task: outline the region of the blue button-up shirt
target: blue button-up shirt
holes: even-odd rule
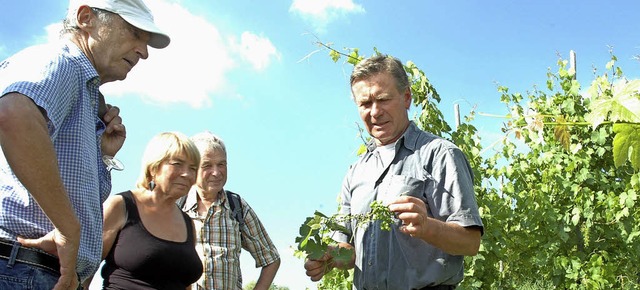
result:
[[[81,279],[87,278],[96,271],[101,260],[102,242],[102,203],[108,196],[111,189],[110,174],[101,160],[100,138],[106,126],[98,116],[100,82],[96,71],[89,60],[73,42],[65,41],[61,43],[30,47],[0,63],[0,97],[15,91],[32,99],[46,114],[49,134],[55,150],[62,180],[81,224],[81,235],[77,266],[77,270]],[[8,164],[4,154],[0,154],[0,238],[15,240],[16,236],[31,238],[38,238],[52,231],[54,227],[29,193],[16,177]]]
[[[369,149],[349,170],[345,177],[340,196],[340,214],[362,214],[370,211],[370,204],[377,199],[387,205],[403,194],[420,198],[427,204],[429,216],[442,221],[457,223],[462,226],[483,226],[474,193],[471,169],[462,151],[450,142],[421,130],[412,122],[395,146],[395,155],[390,164],[383,165],[378,159],[374,143],[370,144]],[[357,228],[355,222],[345,225],[351,233],[337,234],[334,239],[339,242],[350,243],[355,246],[356,256],[354,276],[354,289],[419,289],[426,286],[443,285],[455,285],[463,279],[463,256],[450,255],[439,249],[421,240],[402,233],[399,229],[400,223],[399,219],[390,231],[381,230],[378,222]]]

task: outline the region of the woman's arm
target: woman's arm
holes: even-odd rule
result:
[[[117,234],[124,226],[126,219],[126,210],[123,196],[115,195],[110,197],[105,201],[103,211],[103,239],[102,260],[104,260],[110,251],[115,241]],[[88,290],[92,281],[93,275],[83,282],[83,288]]]

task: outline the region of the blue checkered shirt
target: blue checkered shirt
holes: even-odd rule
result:
[[[105,125],[98,116],[100,82],[96,71],[88,59],[76,45],[68,41],[64,42],[31,47],[19,52],[8,59],[0,62],[0,96],[15,92],[28,96],[38,106],[46,112],[49,134],[58,158],[58,163],[63,182],[81,224],[81,237],[77,265],[77,270],[81,279],[87,278],[96,271],[101,260],[102,242],[102,203],[108,196],[111,189],[111,177],[101,158],[100,141]],[[4,154],[0,154],[0,238],[14,240],[18,236],[30,238],[38,238],[52,231],[54,227],[29,193],[16,177],[8,164]]]

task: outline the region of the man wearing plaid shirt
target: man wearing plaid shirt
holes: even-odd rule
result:
[[[242,278],[240,264],[240,255],[241,249],[247,250],[255,260],[256,266],[262,268],[260,276],[254,289],[268,289],[271,284],[280,265],[280,258],[276,248],[256,214],[243,198],[236,196],[239,201],[235,209],[241,209],[241,220],[237,220],[232,211],[232,202],[223,188],[227,179],[227,166],[226,149],[222,140],[209,132],[204,132],[191,137],[201,153],[201,162],[195,185],[189,193],[182,208],[192,219],[196,227],[197,236],[196,249],[203,263],[203,275],[193,288],[202,289],[231,290],[242,289]]]

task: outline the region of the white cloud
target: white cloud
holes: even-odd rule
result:
[[[317,32],[325,32],[327,25],[337,19],[351,13],[364,13],[365,9],[360,5],[353,2],[353,0],[294,0],[288,11],[298,14],[313,25]]]
[[[102,91],[107,95],[136,94],[153,103],[160,104],[186,103],[195,108],[211,106],[212,102],[210,95],[223,91],[227,85],[226,73],[235,67],[235,63],[218,29],[203,18],[196,16],[177,4],[163,1],[148,1],[149,6],[154,13],[154,17],[157,23],[171,38],[171,44],[165,49],[149,49],[149,59],[140,61],[123,82],[116,82],[107,84],[102,87]]]
[[[202,17],[195,15],[174,1],[168,0],[157,0],[146,2],[154,14],[155,22],[172,38],[168,48],[160,49],[149,48],[149,58],[138,63],[123,81],[108,83],[101,87],[101,91],[109,98],[127,95],[139,96],[151,104],[166,105],[185,103],[194,108],[208,107],[212,105],[212,96],[228,96],[239,95],[228,82],[227,74],[234,69],[240,69],[236,63],[246,60],[257,72],[266,69],[273,59],[280,59],[280,54],[268,38],[245,32],[239,37],[226,36],[215,26]],[[61,23],[46,26],[47,36],[42,41],[58,40]]]
[[[249,32],[243,32],[239,42],[234,38],[230,39],[231,46],[235,52],[239,54],[241,58],[247,62],[249,62],[256,71],[263,71],[270,63],[272,58],[279,59],[281,58],[279,53],[269,39]]]
[[[60,39],[60,31],[61,31],[63,27],[62,23],[58,22],[58,23],[51,24],[45,27],[46,34],[45,38],[39,40],[39,42],[54,42]]]

